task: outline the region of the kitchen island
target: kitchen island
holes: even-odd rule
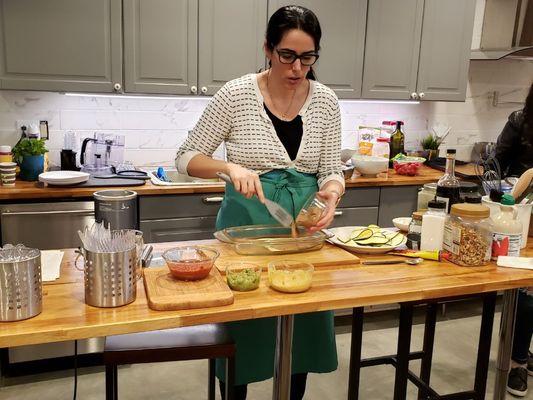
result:
[[[295,314],[315,311],[362,307],[372,305],[395,303],[424,302],[500,291],[504,291],[501,337],[495,395],[495,399],[503,399],[509,358],[517,288],[533,285],[533,271],[497,267],[494,263],[481,267],[462,267],[446,262],[426,261],[416,267],[405,265],[392,266],[388,265],[367,266],[358,264],[351,266],[317,268],[314,274],[313,285],[309,291],[298,294],[284,294],[273,291],[265,284],[267,276],[263,276],[260,288],[252,292],[242,293],[236,292],[234,304],[226,306],[176,311],[154,311],[148,308],[145,292],[139,282],[136,301],[126,306],[106,309],[87,306],[84,302],[83,274],[73,268],[74,250],[67,250],[61,268],[63,282],[43,286],[43,312],[34,318],[24,321],[0,324],[0,347],[9,347],[169,328],[277,316],[283,321]],[[531,238],[523,256],[533,256],[533,242]],[[155,245],[156,250],[161,250],[177,243]],[[289,372],[282,370],[282,375]]]

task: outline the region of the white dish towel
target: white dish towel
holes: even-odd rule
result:
[[[59,250],[42,250],[41,253],[41,277],[43,282],[50,281],[54,281],[60,277],[60,267],[63,256],[63,252]]]
[[[497,260],[497,265],[500,267],[506,267],[524,269],[529,269],[533,270],[533,257],[519,257],[503,256],[499,256]]]

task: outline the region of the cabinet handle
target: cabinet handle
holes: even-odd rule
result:
[[[420,92],[422,93],[419,93],[419,98],[421,99],[425,97],[425,93],[424,92]]]
[[[416,92],[412,92],[414,93],[411,93],[410,98],[414,100],[417,100],[418,98],[418,94]]]
[[[201,87],[201,92],[202,94],[206,94],[208,90],[207,87],[203,86],[205,87]]]
[[[215,196],[213,197],[206,197],[202,199],[203,203],[208,204],[217,203],[221,203],[223,200],[223,196]]]
[[[340,211],[338,210],[334,212],[334,217],[341,216],[343,215],[343,211]]]
[[[197,87],[195,86],[191,86],[190,90],[192,94],[193,93],[196,94],[197,92]]]
[[[114,91],[117,92],[121,91],[122,87],[120,83],[115,83],[113,87]]]
[[[20,211],[14,212],[6,210],[2,214],[1,213],[2,217],[15,216],[35,216],[58,215],[71,215],[90,216],[88,217],[94,216],[94,210],[61,210],[39,211]]]

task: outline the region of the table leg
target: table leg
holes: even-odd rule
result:
[[[292,353],[292,345],[294,318],[294,315],[286,315],[277,318],[277,331],[275,355],[273,385],[273,400],[289,400],[290,396],[291,365]]]
[[[413,304],[400,304],[400,318],[398,338],[397,357],[397,362],[394,389],[394,400],[406,400],[407,384],[408,380],[409,358],[412,328],[413,312]]]
[[[505,290],[503,296],[503,301],[500,328],[498,353],[496,367],[496,371],[494,391],[494,400],[501,400],[505,399],[507,377],[510,363],[515,319],[518,293],[518,289]]]
[[[358,400],[361,363],[361,353],[363,329],[364,307],[353,308],[352,317],[352,329],[350,359],[348,391],[348,400]]]

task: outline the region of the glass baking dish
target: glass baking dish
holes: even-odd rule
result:
[[[252,225],[227,228],[214,233],[215,238],[223,242],[233,244],[237,253],[244,255],[287,254],[321,249],[326,239],[331,236],[321,231],[310,233],[303,227],[298,227],[298,237],[291,237],[291,228],[273,225]]]

